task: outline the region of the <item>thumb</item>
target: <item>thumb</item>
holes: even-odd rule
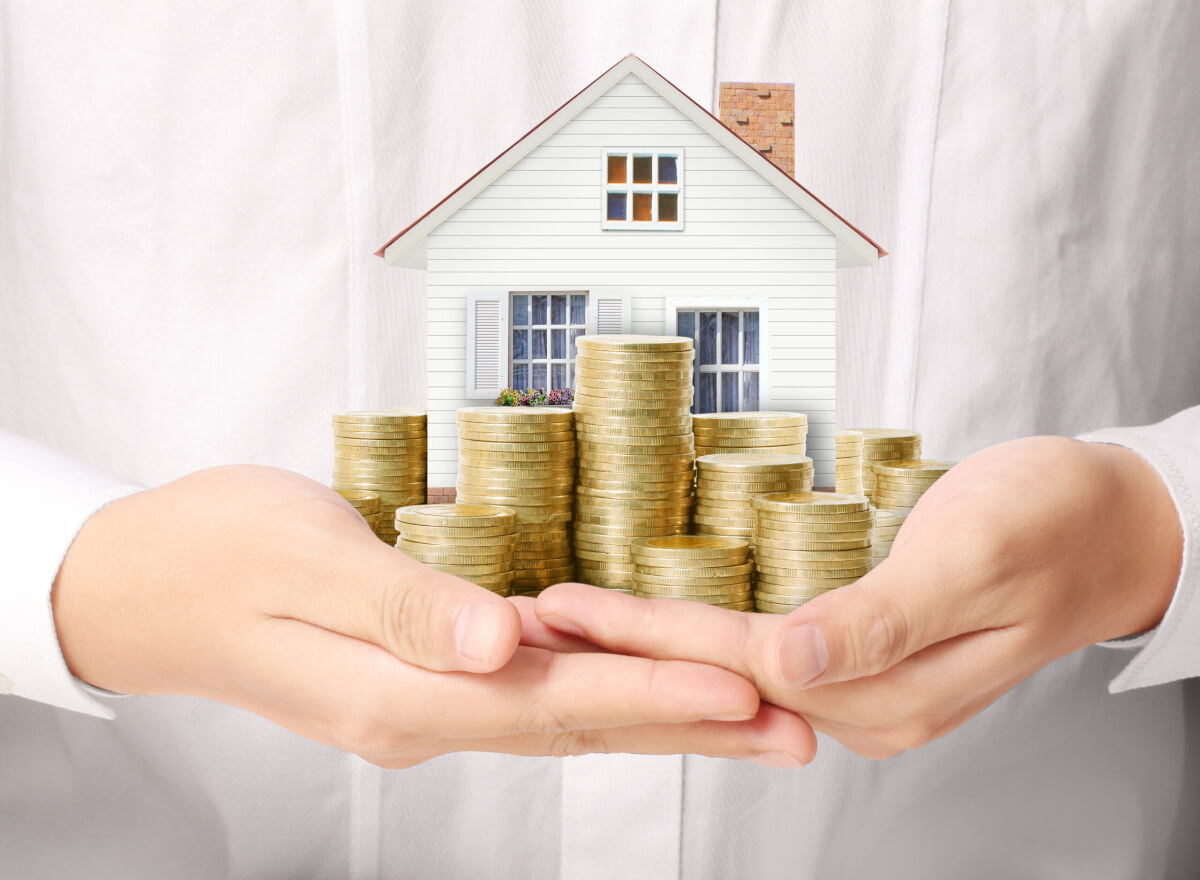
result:
[[[924,597],[935,591],[903,588],[890,580],[883,569],[877,569],[854,584],[834,590],[809,602],[780,622],[776,637],[764,640],[762,668],[775,671],[784,687],[795,689],[863,678],[880,674],[928,645],[954,634],[935,632],[934,622],[942,615],[934,603]]]
[[[516,651],[521,635],[521,617],[515,606],[499,595],[456,576],[436,570],[376,541],[379,547],[367,572],[356,584],[342,585],[344,598],[366,589],[366,602],[357,602],[347,634],[375,643],[405,662],[433,671],[492,672],[504,666]]]

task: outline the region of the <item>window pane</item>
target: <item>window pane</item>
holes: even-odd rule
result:
[[[696,313],[688,311],[677,312],[677,335],[695,340]]]
[[[528,335],[530,331],[527,329],[514,329],[512,332],[512,358],[515,360],[523,360],[528,359]]]
[[[535,329],[531,331],[532,337],[532,358],[537,359],[544,359],[547,355],[547,342],[545,329]]]
[[[612,183],[626,183],[626,172],[627,156],[623,154],[621,155],[609,155],[607,163],[607,182]]]
[[[658,218],[660,222],[678,222],[678,198],[677,194],[660,193],[658,197],[659,199],[659,214]]]
[[[573,389],[575,386],[575,367],[573,363],[568,365],[569,372],[570,386]]]
[[[649,222],[652,218],[652,194],[648,193],[635,193],[633,196],[633,217],[634,221]]]
[[[514,295],[512,298],[512,322],[513,326],[527,326],[529,322],[529,299],[528,295]]]
[[[755,371],[743,372],[743,390],[742,409],[746,411],[758,411],[760,408],[759,397],[759,374]]]
[[[672,184],[678,183],[676,157],[670,156],[659,156],[659,172],[658,183],[663,184],[669,183]]]
[[[563,294],[551,295],[551,324],[556,325],[563,325],[567,323],[567,295]]]
[[[532,365],[532,380],[531,387],[541,390],[547,390],[547,365],[544,363],[536,363]]]
[[[570,296],[570,323],[576,325],[586,325],[586,295],[578,294]]]
[[[738,364],[739,342],[738,336],[739,324],[739,312],[722,312],[721,317],[721,364]]]
[[[735,412],[739,410],[738,389],[739,373],[730,371],[721,373],[721,412]]]
[[[759,312],[743,312],[743,334],[744,338],[743,349],[743,364],[759,364]]]
[[[567,355],[567,330],[555,328],[551,330],[551,352],[550,357],[553,359],[566,359]]]
[[[717,314],[712,312],[701,312],[699,319],[699,330],[697,364],[702,365],[713,365],[717,363]],[[702,412],[708,412],[713,410],[705,410]]]
[[[556,363],[551,365],[551,378],[550,389],[563,389],[567,387],[566,372],[566,363]]]
[[[694,413],[709,413],[717,411],[716,387],[717,373],[700,373],[699,378],[699,394],[694,407]]]
[[[585,334],[585,329],[572,329],[569,331],[570,351],[569,358],[574,359],[577,354],[576,341],[577,337]]]
[[[607,194],[607,213],[606,215],[608,220],[627,220],[626,207],[626,193],[613,193],[611,192]]]
[[[532,325],[545,325],[547,322],[547,295],[534,295],[532,298]]]
[[[633,160],[633,179],[634,183],[652,183],[652,165],[653,157],[649,156],[635,156]]]
[[[529,375],[529,368],[528,364],[523,363],[519,364],[513,364],[512,371],[512,387],[518,389],[523,389],[528,387]]]

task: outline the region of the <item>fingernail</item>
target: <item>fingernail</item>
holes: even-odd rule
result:
[[[585,637],[583,629],[573,622],[552,614],[540,616],[540,620],[548,626],[561,632],[580,637]]]
[[[769,767],[781,769],[794,769],[806,766],[797,757],[785,752],[765,752],[750,758],[752,762]]]
[[[477,662],[485,662],[489,660],[504,624],[505,608],[489,601],[474,600],[464,606],[456,620],[455,633],[455,646],[460,655],[469,660]]]
[[[713,716],[708,720],[726,722],[740,722],[754,719],[758,713],[733,712],[725,714]]]
[[[795,687],[803,687],[811,682],[826,670],[828,662],[828,651],[824,637],[820,629],[813,625],[805,624],[788,629],[780,639],[778,650],[778,661],[781,676],[786,683]]]

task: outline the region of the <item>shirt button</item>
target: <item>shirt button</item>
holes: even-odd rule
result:
[[[13,690],[13,682],[0,672],[0,695],[4,695],[11,694]]]

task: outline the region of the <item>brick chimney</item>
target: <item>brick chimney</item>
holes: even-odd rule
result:
[[[754,147],[790,176],[794,176],[794,85],[785,83],[735,83],[721,82],[719,93],[719,117],[722,122]]]

